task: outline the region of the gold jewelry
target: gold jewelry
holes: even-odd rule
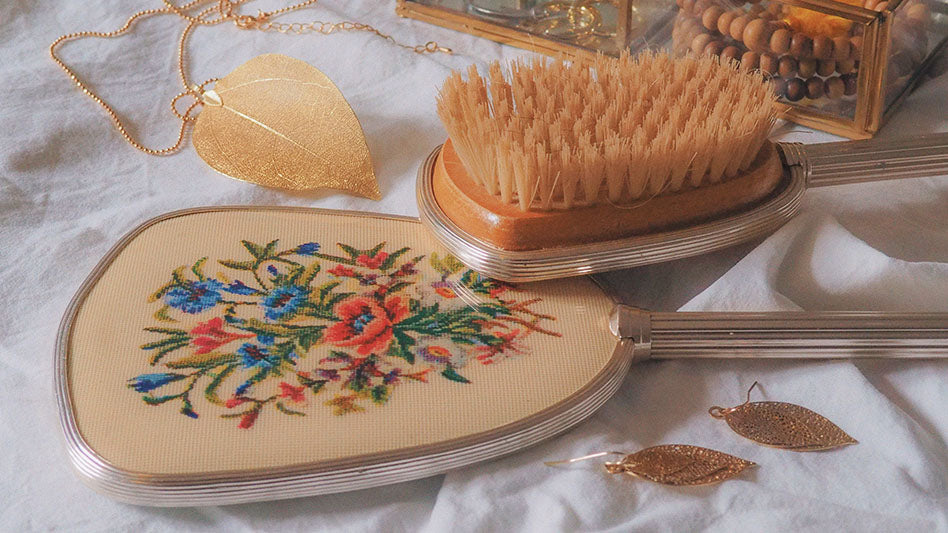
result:
[[[309,23],[279,23],[271,21],[275,17],[317,4],[319,0],[307,0],[279,9],[266,12],[260,11],[255,16],[238,13],[237,8],[251,0],[194,0],[178,6],[170,0],[163,0],[164,6],[137,12],[130,16],[120,28],[109,32],[83,31],[63,35],[50,44],[49,53],[53,60],[62,68],[79,89],[105,110],[116,128],[130,145],[148,154],[163,155],[174,153],[182,146],[189,125],[196,120],[195,110],[201,105],[205,87],[218,80],[214,77],[199,84],[192,84],[187,76],[186,53],[187,38],[197,26],[213,26],[226,22],[233,22],[238,28],[299,34],[308,33],[330,34],[337,31],[365,31],[373,33],[397,45],[420,54],[437,52],[451,54],[451,50],[431,41],[423,45],[411,46],[399,43],[393,38],[366,24],[353,22],[332,23],[317,21]],[[139,20],[160,15],[174,15],[187,22],[178,40],[178,71],[184,90],[172,99],[171,111],[181,122],[177,139],[171,146],[163,148],[148,148],[131,135],[120,117],[110,105],[87,86],[78,76],[56,53],[58,47],[66,42],[88,37],[105,38],[119,37],[129,32]],[[179,100],[188,96],[195,99],[181,112],[177,107]]]
[[[750,392],[759,384],[755,381],[747,392],[747,399],[743,404],[729,408],[714,406],[709,409],[710,415],[715,418],[724,419],[733,431],[746,438],[763,445],[796,451],[808,451],[825,450],[858,443],[854,439],[829,420],[815,412],[798,405],[782,402],[750,402]]]
[[[756,465],[755,463],[711,449],[689,445],[674,444],[650,447],[635,453],[627,455],[623,452],[602,452],[563,461],[548,461],[543,464],[550,466],[572,463],[609,455],[626,455],[618,462],[606,462],[604,466],[608,473],[624,473],[658,483],[677,486],[714,484],[735,477],[745,469]]]

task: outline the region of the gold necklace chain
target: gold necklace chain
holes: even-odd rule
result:
[[[193,0],[177,6],[172,0],[163,0],[164,7],[139,11],[130,16],[120,28],[109,32],[83,31],[62,35],[51,44],[49,50],[50,55],[80,90],[106,111],[115,127],[129,144],[141,151],[153,155],[166,155],[176,152],[183,144],[189,124],[196,120],[195,110],[202,105],[201,97],[207,85],[216,82],[219,78],[212,78],[199,84],[189,84],[187,72],[187,40],[197,26],[212,26],[231,21],[239,28],[278,32],[285,34],[302,34],[313,33],[325,35],[340,31],[363,31],[372,33],[398,46],[420,54],[429,53],[452,53],[451,49],[439,46],[437,42],[430,41],[422,45],[412,46],[399,43],[392,37],[367,24],[347,21],[335,23],[316,21],[308,23],[285,23],[273,22],[271,18],[317,4],[319,0],[307,0],[269,12],[258,11],[256,16],[239,14],[236,8],[252,0]],[[78,76],[55,52],[62,43],[89,37],[102,38],[115,38],[128,34],[139,20],[159,15],[174,15],[187,22],[179,37],[177,48],[178,64],[178,74],[184,90],[173,98],[170,105],[172,113],[182,121],[176,142],[169,147],[157,149],[147,147],[135,139],[129,132],[120,117],[110,105],[87,86]],[[183,112],[178,110],[178,100],[188,96],[195,98]]]

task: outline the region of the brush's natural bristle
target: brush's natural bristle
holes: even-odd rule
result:
[[[636,56],[624,55],[617,59],[600,56],[593,66],[539,59],[512,62],[506,72],[497,61],[491,64],[485,80],[472,65],[466,80],[456,71],[446,81],[438,97],[438,112],[468,173],[489,192],[507,203],[517,203],[521,209],[563,209],[600,203],[620,204],[717,182],[736,175],[753,163],[775,120],[775,98],[771,87],[759,74],[740,72],[736,66],[712,56],[673,58],[663,53],[646,52]]]

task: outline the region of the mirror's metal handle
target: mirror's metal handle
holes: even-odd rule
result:
[[[787,164],[801,164],[808,173],[808,185],[812,187],[837,185],[904,178],[948,175],[948,133],[939,133],[894,140],[877,139],[813,144],[788,143],[780,145]]]
[[[723,359],[732,358],[781,358],[804,359],[863,358],[948,358],[948,313],[828,312],[760,312],[756,313],[706,312],[651,313],[626,306],[618,306],[614,317],[635,316],[636,326],[621,329],[626,332],[647,331],[647,353],[639,353],[637,358],[666,359],[691,358]],[[643,327],[645,316],[648,326]]]

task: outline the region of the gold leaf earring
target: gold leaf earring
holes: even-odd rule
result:
[[[734,432],[755,442],[768,446],[796,451],[809,451],[828,450],[858,442],[828,419],[813,411],[798,405],[782,402],[765,401],[759,402],[750,402],[750,393],[759,384],[755,381],[747,392],[747,399],[743,404],[729,408],[714,406],[708,410],[712,417],[725,420]]]
[[[702,485],[717,483],[738,476],[744,469],[757,465],[755,463],[711,449],[688,445],[675,444],[654,446],[629,455],[624,452],[602,452],[568,460],[544,462],[548,466],[572,463],[609,455],[626,455],[620,461],[604,463],[606,471],[613,474],[624,473],[662,484],[677,486]]]

